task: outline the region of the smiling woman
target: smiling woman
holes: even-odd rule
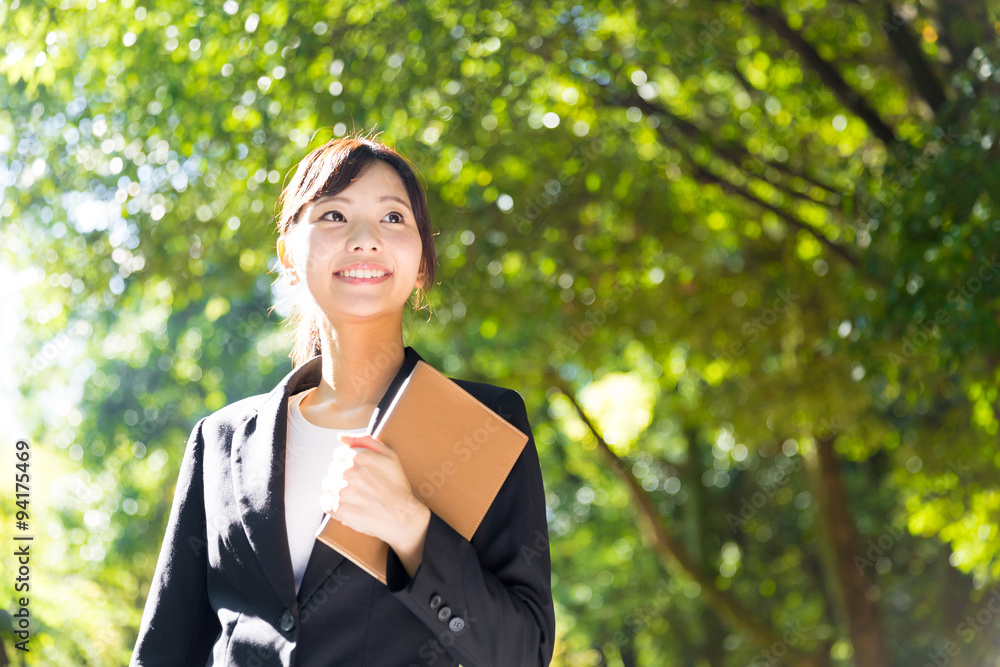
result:
[[[300,215],[300,221],[287,227],[278,241],[278,255],[293,285],[302,283],[311,322],[318,328],[325,312],[339,319],[353,317],[355,322],[365,321],[365,328],[395,326],[394,319],[411,295],[422,287],[427,266],[422,264],[422,240],[403,181],[394,168],[378,160],[366,166],[340,194],[324,196],[306,205]],[[359,289],[377,285],[379,289]]]
[[[374,241],[382,228],[395,244],[404,236],[408,246],[416,231],[419,244],[419,284],[415,283],[414,306],[420,306],[423,285],[434,285],[436,256],[425,195],[408,160],[387,147],[356,136],[330,142],[310,153],[302,162],[281,196],[281,212],[278,222],[278,255],[293,284],[301,278],[293,265],[293,258],[300,258],[308,270],[320,259],[309,253],[313,243],[319,244],[318,253],[327,252],[336,235],[364,233],[366,221],[372,236],[362,241]],[[296,337],[292,358],[297,365],[320,352],[320,304],[301,298],[292,315]],[[384,228],[394,223],[402,225],[398,233]],[[373,220],[373,207],[384,214]]]
[[[366,137],[334,139],[306,156],[282,194],[277,258],[295,291],[293,369],[270,393],[243,399],[204,418],[194,427],[184,455],[168,524],[131,665],[238,665],[319,667],[329,665],[414,666],[549,665],[555,634],[543,482],[524,403],[516,392],[487,384],[455,380],[463,389],[529,437],[525,446],[471,540],[466,539],[426,506],[414,492],[394,451],[368,434],[375,417],[387,409],[421,357],[401,340],[405,305],[434,283],[436,258],[425,196],[408,161],[390,148]],[[326,514],[352,529],[378,538],[388,545],[384,584],[314,536]]]

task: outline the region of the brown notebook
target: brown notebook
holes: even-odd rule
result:
[[[416,496],[436,514],[466,539],[471,539],[529,438],[427,363],[419,360],[375,428],[373,436],[393,449],[397,456]],[[377,538],[353,530],[326,515],[315,536],[385,584],[388,545]]]

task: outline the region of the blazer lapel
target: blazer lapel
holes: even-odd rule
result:
[[[231,458],[235,491],[240,504],[241,521],[253,550],[272,586],[288,608],[296,606],[295,582],[289,549],[285,520],[284,483],[288,401],[290,396],[318,385],[322,376],[322,358],[317,356],[291,372],[270,392],[245,425],[243,431],[234,435]],[[297,598],[301,606],[329,579],[346,558],[338,552],[316,539]],[[420,357],[411,347],[405,347],[403,363],[378,405],[373,422],[387,409],[394,396]],[[318,513],[317,526],[323,515]]]
[[[240,507],[242,524],[252,548],[272,586],[287,607],[295,607],[295,583],[288,543],[284,512],[284,479],[288,397],[300,386],[304,389],[318,384],[321,377],[321,357],[315,357],[290,373],[270,392],[248,421],[241,438],[234,440],[231,454],[234,486]]]

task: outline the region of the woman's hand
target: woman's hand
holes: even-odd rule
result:
[[[387,543],[397,555],[409,575],[413,576],[422,561],[423,546],[430,519],[430,510],[414,495],[395,452],[383,443],[370,436],[342,436],[341,441],[349,447],[337,447],[327,475],[323,481],[323,493],[320,498],[321,509],[349,528],[378,538]]]

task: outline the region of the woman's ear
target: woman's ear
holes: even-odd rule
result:
[[[291,278],[291,284],[295,284],[297,280],[290,253],[287,248],[286,241],[286,237],[283,235],[277,239],[277,251],[279,262],[282,266],[284,270]]]

